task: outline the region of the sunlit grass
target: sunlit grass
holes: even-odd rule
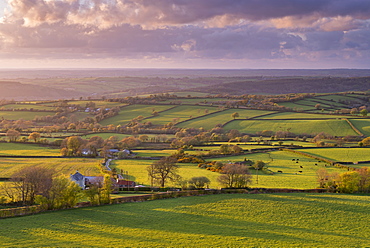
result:
[[[316,161],[317,160],[291,153],[282,151],[272,151],[274,152],[262,153],[256,153],[212,159],[207,159],[211,161],[220,161],[224,163],[232,162],[230,163],[243,162],[245,158],[254,161],[260,160],[268,164],[265,166],[274,173],[273,175],[267,175],[260,171],[258,173],[258,184],[257,181],[256,170],[251,170],[253,177],[251,187],[281,188],[311,189],[318,187],[316,172],[319,168],[325,168],[330,172],[343,172],[345,170],[334,167],[324,167],[324,163]],[[282,170],[282,173],[277,172]]]
[[[176,120],[176,122],[182,121],[199,116],[206,115],[206,114],[214,112],[218,110],[216,107],[194,106],[188,106],[182,105],[184,106],[178,106],[172,109],[165,111],[161,113],[157,116],[152,117],[148,119],[146,119],[156,125],[163,125],[173,121]]]
[[[115,205],[53,212],[37,215],[0,220],[0,225],[7,228],[0,228],[0,246],[5,247],[37,247],[45,245],[55,247],[212,247],[370,247],[370,229],[368,222],[370,215],[368,208],[369,196],[317,194],[233,194],[192,197]]]
[[[49,115],[51,116],[55,115],[55,112],[40,112],[22,111],[0,111],[0,119],[3,118],[7,120],[17,120],[21,119],[26,120],[32,120],[37,116],[45,116]]]
[[[96,176],[100,174],[100,165],[101,159],[81,158],[24,158],[0,158],[0,175],[3,177],[10,177],[12,174],[25,167],[40,166],[54,169],[58,175],[63,174],[67,175],[75,173],[77,170],[81,173],[87,176]]]
[[[283,131],[288,131],[297,134],[317,134],[323,132],[329,134],[333,136],[344,136],[351,135],[356,136],[358,135],[350,126],[345,120],[338,120],[335,119],[331,120],[273,120],[275,121],[267,120],[236,120],[231,122],[223,127],[228,130],[232,129],[236,129],[242,132],[252,134],[265,130],[274,131],[272,132]]]
[[[329,159],[336,161],[351,162],[366,161],[370,161],[370,148],[314,148],[316,149],[312,149],[306,150],[307,149],[297,150],[308,154],[317,155],[317,156]]]
[[[239,109],[229,109],[218,113],[210,114],[209,115],[192,120],[187,121],[179,124],[176,126],[183,128],[190,128],[188,127],[198,128],[202,127],[206,129],[211,129],[215,127],[215,126],[219,124],[223,124],[229,121],[233,120],[232,114],[236,112],[239,114],[239,119],[244,119],[275,112],[271,111],[253,110]]]
[[[102,125],[107,125],[111,124],[116,125],[122,125],[126,124],[132,120],[133,119],[139,116],[148,117],[152,116],[153,111],[158,111],[156,112],[162,111],[168,109],[172,107],[172,105],[131,105],[129,106],[123,107],[119,113],[119,115],[109,118],[105,119],[99,123]]]
[[[60,156],[60,149],[54,149],[46,147],[41,147],[40,145],[34,144],[11,143],[10,143],[0,143],[0,155],[24,156]]]

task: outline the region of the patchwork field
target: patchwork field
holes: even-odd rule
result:
[[[296,103],[290,102],[280,102],[282,103],[278,103],[278,105],[288,107],[293,109],[294,110],[305,110],[303,111],[312,110],[317,110],[314,107],[310,106],[301,105]]]
[[[21,119],[26,120],[32,120],[37,116],[45,116],[50,115],[52,116],[56,113],[54,112],[40,112],[22,111],[0,111],[0,119],[5,118],[3,119],[10,120],[17,120]]]
[[[146,120],[149,121],[156,125],[163,125],[172,122],[176,121],[174,122],[184,121],[188,119],[208,114],[208,113],[212,113],[219,110],[215,107],[205,106],[191,106],[181,105],[183,106],[178,106],[172,109],[162,112],[157,116],[151,117]]]
[[[154,162],[153,160],[142,160],[127,159],[123,160],[114,160],[111,167],[114,168],[121,169],[128,172],[130,180],[135,180],[139,184],[150,185],[150,180],[148,177],[148,173],[146,168]],[[207,170],[198,168],[196,164],[180,164],[179,163],[180,167],[178,172],[182,178],[187,180],[193,177],[205,176],[209,178],[211,182],[210,187],[214,187],[214,188],[218,187],[217,177],[221,174],[213,172]],[[165,186],[179,186],[174,183],[170,182]]]
[[[93,103],[95,103],[95,107],[97,108],[101,108],[105,107],[106,108],[110,108],[118,106],[123,106],[127,104],[123,104],[118,102],[98,101],[94,100]],[[68,104],[78,105],[82,107],[85,107],[86,105],[87,104],[91,102],[92,101],[86,100],[84,101],[68,101]]]
[[[282,151],[272,151],[274,152],[259,153],[255,153],[237,156],[228,157],[213,159],[209,159],[212,161],[221,161],[225,163],[230,162],[240,162],[245,160],[243,159],[249,159],[253,161],[261,160],[267,164],[266,167],[274,173],[273,175],[269,175],[259,172],[258,179],[258,185],[257,182],[256,171],[252,170],[250,171],[254,174],[251,187],[283,188],[287,188],[308,189],[317,188],[318,184],[316,180],[316,172],[319,168],[324,167],[324,163],[316,161],[317,160],[291,153]],[[345,172],[343,169],[339,169],[335,167],[325,167],[330,173],[335,171],[340,173]],[[282,173],[278,173],[278,171],[282,171]]]
[[[75,173],[77,170],[81,173],[88,176],[96,176],[100,174],[100,165],[101,159],[83,158],[75,158],[71,159],[65,158],[31,158],[33,159],[25,158],[0,158],[0,175],[3,177],[10,177],[12,174],[25,167],[40,166],[51,168],[55,169],[57,175],[63,174],[68,175]]]
[[[350,126],[345,120],[338,120],[334,119],[332,120],[276,120],[272,121],[264,120],[236,120],[229,123],[224,126],[224,129],[230,130],[233,129],[237,129],[241,132],[252,134],[255,134],[263,130],[267,130],[275,132],[278,131],[288,131],[297,134],[317,134],[323,132],[329,134],[333,136],[343,136],[352,135],[356,136],[358,135]]]
[[[338,115],[334,115],[314,114],[300,113],[288,112],[285,112],[281,113],[277,113],[265,116],[260,117],[255,119],[341,119],[345,117],[343,116]]]
[[[366,161],[370,161],[370,148],[317,148],[313,149],[299,149],[296,151],[300,151],[305,153],[314,155],[332,160],[336,161],[351,162]]]
[[[60,149],[53,149],[46,147],[42,147],[39,145],[16,143],[0,143],[0,155],[22,156],[60,156]]]
[[[212,114],[192,120],[187,121],[181,123],[175,126],[177,126],[183,128],[190,128],[188,127],[198,128],[202,127],[206,129],[211,129],[215,127],[215,126],[219,124],[223,124],[233,119],[231,115],[236,112],[239,113],[239,119],[244,119],[253,117],[270,113],[275,113],[272,111],[253,110],[239,109],[229,109],[224,111]]]
[[[351,119],[350,121],[360,132],[366,136],[370,136],[370,119]]]
[[[174,107],[170,105],[129,105],[131,106],[123,107],[119,113],[119,115],[109,118],[105,119],[99,123],[102,125],[111,125],[109,124],[118,125],[123,125],[128,123],[133,119],[141,115],[141,116],[145,117],[149,117],[152,115],[153,111],[163,111],[172,107]]]
[[[37,110],[47,110],[52,111],[56,108],[54,107],[45,105],[37,104],[9,104],[1,106],[2,109],[2,107],[6,109],[25,109],[32,110],[30,109]]]
[[[368,208],[369,196],[333,194],[232,194],[191,197],[95,207],[53,212],[16,218],[0,219],[0,226],[5,227],[0,229],[0,247],[37,247],[41,244],[54,247],[193,247],[366,247],[370,246],[370,229],[368,222],[370,215]]]

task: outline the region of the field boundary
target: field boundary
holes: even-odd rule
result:
[[[220,194],[254,194],[277,193],[328,193],[328,190],[324,189],[286,189],[264,188],[253,188],[233,189],[226,188],[222,189],[199,190],[177,191],[169,191],[160,193],[140,195],[140,196],[121,197],[117,198],[111,200],[111,204],[118,204],[134,202],[140,202],[154,200],[173,198],[192,196],[198,196]],[[39,205],[34,205],[32,206],[18,207],[16,208],[0,209],[0,219],[21,216],[31,215],[40,213],[44,212],[57,211],[55,210],[46,210]],[[92,202],[80,202],[73,208],[68,209],[73,209],[85,207],[90,207],[97,206],[90,203]]]
[[[344,119],[351,127],[353,130],[361,136],[366,136],[358,130],[353,124],[354,123],[351,123],[347,118],[345,119]]]

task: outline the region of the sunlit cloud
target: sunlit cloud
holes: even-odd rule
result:
[[[241,61],[241,67],[253,66],[263,63],[281,65],[289,62],[309,66],[314,60],[316,65],[326,65],[330,67],[338,64],[349,67],[370,65],[370,58],[365,56],[370,51],[368,38],[370,33],[370,2],[366,0],[280,0],[235,0],[231,1],[223,0],[90,0],[8,0],[8,8],[0,22],[0,59],[39,60],[82,60],[87,64],[94,59],[110,59],[121,62],[122,66],[138,61],[153,61],[154,68],[158,59],[163,64],[184,66],[188,61],[190,66],[207,61],[219,61],[216,63],[234,65]]]

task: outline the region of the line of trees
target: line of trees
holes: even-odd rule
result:
[[[320,188],[325,188],[332,192],[349,193],[370,193],[370,170],[366,167],[364,167],[355,171],[351,171],[345,172],[340,174],[335,172],[330,173],[324,168],[320,168],[317,172],[317,179]]]
[[[151,181],[151,186],[158,185],[161,187],[165,187],[165,184],[170,181],[176,182],[183,187],[189,186],[189,188],[203,188],[204,186],[208,187],[211,181],[206,177],[194,177],[187,181],[184,181],[178,173],[179,166],[176,164],[177,160],[175,156],[170,156],[168,157],[164,157],[159,160],[154,162],[149,166],[147,168],[148,176]],[[249,166],[242,164],[227,164],[222,166],[222,169],[220,169],[221,174],[218,178],[218,182],[224,187],[231,188],[244,188],[251,184],[252,176],[249,170]]]

